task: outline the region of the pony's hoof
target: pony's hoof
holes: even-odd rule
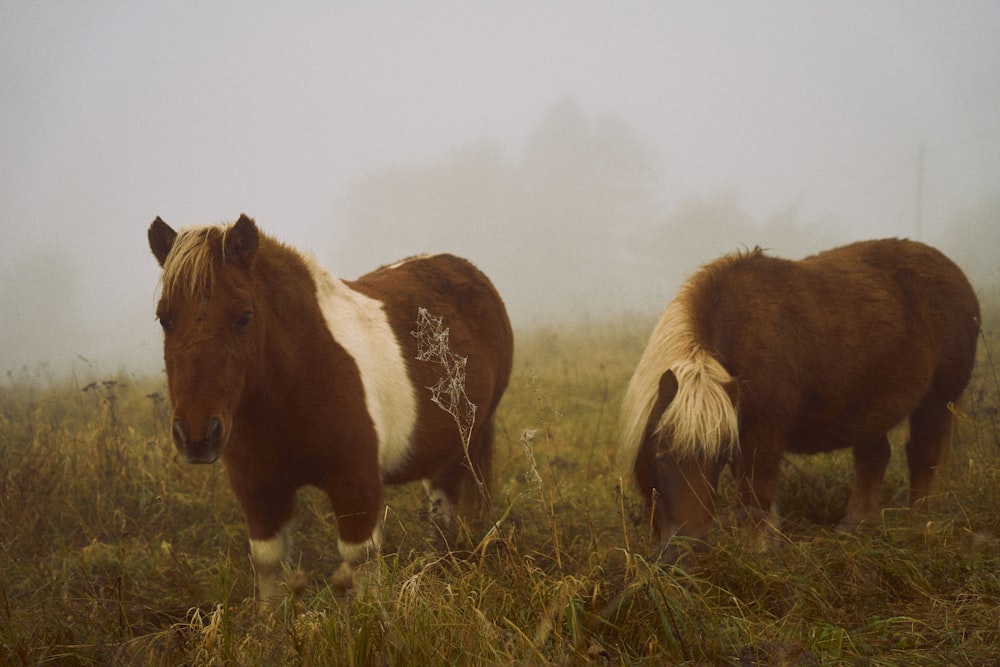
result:
[[[871,524],[871,517],[846,515],[835,525],[835,532],[843,534],[852,534],[857,532],[867,525]]]
[[[336,571],[331,576],[330,580],[333,587],[341,594],[345,593],[354,587],[354,571],[352,567],[345,562],[342,562]]]
[[[294,596],[299,597],[303,594],[308,584],[308,578],[302,569],[298,569],[292,572],[288,580],[288,586],[290,591]]]
[[[749,506],[745,506],[738,509],[734,514],[734,518],[737,524],[741,526],[741,538],[746,548],[758,553],[766,553],[780,548],[784,543],[781,527],[781,519],[776,510]]]
[[[687,556],[707,552],[711,549],[708,542],[694,537],[687,537],[673,536],[663,540],[651,555],[653,561],[661,565],[679,565]]]

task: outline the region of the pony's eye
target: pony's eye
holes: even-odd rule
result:
[[[245,330],[249,325],[252,319],[252,311],[245,311],[236,319],[235,324],[235,328],[239,331]]]
[[[168,332],[172,330],[173,326],[173,321],[170,317],[164,316],[160,316],[157,318],[164,332]]]

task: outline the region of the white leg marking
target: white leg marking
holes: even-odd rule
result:
[[[369,538],[358,543],[349,543],[342,540],[338,539],[338,548],[343,560],[351,566],[357,566],[366,562],[376,555],[380,550],[382,535],[381,524],[378,523]]]
[[[331,577],[331,581],[336,588],[342,591],[353,588],[355,581],[355,570],[372,560],[379,553],[382,538],[381,523],[378,523],[368,539],[358,543],[348,543],[338,539],[338,548],[343,560]]]
[[[250,539],[250,551],[253,564],[258,579],[259,599],[266,606],[282,595],[281,587],[282,565],[290,555],[291,547],[291,538],[289,526],[285,524],[274,537],[262,540]]]
[[[431,486],[429,480],[424,480],[424,487],[427,493],[429,501],[429,515],[432,522],[439,527],[444,528],[451,526],[455,514],[453,505],[444,492]]]

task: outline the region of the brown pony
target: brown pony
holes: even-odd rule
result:
[[[173,410],[173,441],[189,463],[211,463],[221,456],[232,488],[247,518],[252,560],[259,579],[260,600],[266,605],[280,595],[282,564],[291,554],[290,522],[297,488],[310,484],[325,491],[337,517],[338,545],[343,561],[333,580],[340,586],[350,586],[354,568],[378,552],[381,538],[380,503],[382,485],[423,480],[432,504],[432,517],[447,526],[464,487],[484,485],[489,478],[493,438],[492,418],[510,377],[514,340],[504,304],[489,280],[468,261],[449,255],[415,257],[374,271],[350,283],[333,277],[315,261],[259,232],[253,220],[243,215],[235,224],[173,230],[158,217],[147,232],[151,249],[163,270],[157,316],[164,332],[164,355]],[[454,417],[434,404],[428,388],[441,381],[441,365],[419,361],[414,328],[420,309],[442,319],[451,349],[467,358],[464,389],[475,410],[471,429],[463,438]]]
[[[886,432],[908,417],[911,432],[906,447],[910,479],[910,506],[923,504],[950,433],[950,404],[960,398],[973,370],[980,321],[977,298],[962,271],[937,250],[913,241],[889,239],[854,243],[794,262],[767,256],[760,249],[715,260],[690,277],[658,321],[626,391],[622,411],[621,458],[644,496],[662,547],[676,534],[704,540],[713,516],[715,491],[722,467],[731,462],[743,505],[754,527],[778,526],[774,505],[783,453],[816,453],[852,447],[856,477],[841,527],[850,529],[876,512],[891,447]]]

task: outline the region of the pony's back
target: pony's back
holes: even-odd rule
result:
[[[740,412],[750,418],[771,420],[773,429],[792,434],[791,450],[818,451],[848,446],[850,438],[890,428],[905,418],[918,402],[938,395],[945,402],[957,399],[967,383],[973,367],[979,326],[979,308],[975,293],[961,270],[939,251],[917,242],[895,239],[859,242],[795,261],[767,256],[759,251],[722,260],[706,267],[693,298],[696,340],[713,352],[729,373],[740,380]]]

